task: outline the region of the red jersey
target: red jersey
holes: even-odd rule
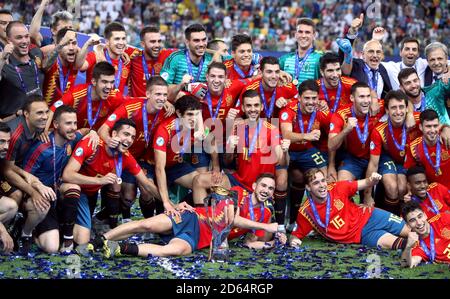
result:
[[[252,220],[256,222],[263,223],[271,223],[272,213],[266,202],[257,206],[253,206],[253,220],[250,212],[250,208],[249,199],[251,200],[252,193],[249,193],[246,189],[236,186],[230,189],[238,192],[238,204],[240,209],[239,212],[240,217]],[[237,228],[233,228],[230,232],[228,239],[231,240],[237,238],[250,232],[250,230],[243,229]],[[253,233],[258,237],[262,237],[266,234],[264,230],[258,230]]]
[[[76,78],[79,70],[74,70],[72,65],[66,66],[62,65],[63,76],[62,81],[66,81],[64,92],[61,91],[60,79],[60,73],[58,60],[53,63],[53,64],[47,71],[45,74],[44,87],[44,98],[50,107],[54,102],[58,100],[70,89],[75,85]]]
[[[438,171],[432,166],[426,157],[424,150],[423,136],[417,138],[413,141],[407,145],[406,156],[404,166],[407,169],[413,166],[417,165],[421,165],[425,168],[427,179],[431,182],[437,182],[442,184],[448,188],[450,188],[450,180],[449,176],[450,172],[450,151],[446,149],[445,145],[440,144],[441,149],[440,166]],[[436,151],[437,143],[433,146],[427,146],[428,153],[432,164],[436,166]]]
[[[226,67],[227,71],[227,79],[231,80],[232,81],[236,80],[241,79],[251,78],[254,74],[257,69],[252,63],[247,71],[242,70],[235,62],[234,58],[231,59],[227,60],[223,62]]]
[[[334,88],[326,88],[324,84],[322,85],[322,79],[315,80],[319,86],[319,100],[327,102],[329,108],[332,113],[348,105],[351,105],[352,103],[350,99],[351,92],[351,88],[354,83],[358,81],[353,78],[344,76],[341,76],[341,90],[339,102],[336,110],[334,110],[336,98],[338,87]],[[323,89],[325,89],[327,93],[328,99],[325,95]]]
[[[106,149],[107,146],[102,139],[94,152],[92,146],[88,146],[89,140],[90,139],[80,140],[71,157],[76,160],[81,166],[79,173],[86,176],[93,177],[101,177],[111,172],[116,173],[115,158],[109,155]],[[127,171],[135,176],[142,170],[131,154],[128,151],[122,154],[122,169]],[[103,185],[80,185],[82,192],[88,195],[94,195]]]
[[[320,111],[317,111],[315,116],[314,121],[311,127],[311,131],[317,129],[321,130],[321,136],[319,142],[312,142],[308,141],[291,143],[289,150],[297,152],[316,147],[322,150],[327,151],[327,139],[330,123],[331,115],[328,111],[324,112]],[[300,126],[298,117],[299,107],[299,101],[297,100],[292,101],[280,111],[280,124],[287,123],[292,124],[294,133],[302,133]],[[302,119],[301,123],[303,124],[304,133],[307,133],[307,131],[312,114],[307,115],[300,112]]]
[[[88,107],[87,102],[88,84],[82,84],[80,85],[74,86],[71,92],[67,93],[59,100],[54,103],[50,108],[53,112],[61,105],[67,105],[77,109],[77,114],[78,128],[90,127],[88,120]],[[112,90],[110,94],[106,100],[98,101],[99,100],[92,101],[92,118],[95,122],[92,127],[93,129],[97,130],[111,113],[113,111],[123,102],[123,97]],[[101,102],[101,109],[96,120],[95,117],[97,113]]]
[[[434,231],[435,254],[435,263],[450,263],[450,214],[439,214],[428,220],[430,224]],[[418,241],[416,245],[411,251],[412,256],[420,256],[423,261],[429,261],[430,259]],[[430,234],[422,240],[426,245],[428,250],[430,251]]]
[[[147,112],[148,144],[145,139],[143,116],[143,106],[147,102],[146,98],[131,98],[131,99],[120,105],[108,118],[105,123],[111,130],[118,119],[125,118],[132,119],[136,125],[136,137],[129,151],[137,160],[143,159],[145,155],[149,158],[147,162],[154,161],[154,151],[150,149],[146,151],[147,148],[152,145],[152,139],[156,130],[157,125],[163,121],[166,111],[164,108],[160,111],[153,114]]]
[[[179,137],[177,137],[176,126],[177,118],[175,114],[167,119],[163,120],[157,127],[153,140],[153,146],[154,150],[158,150],[162,151],[166,153],[166,168],[171,167],[179,163],[184,163],[184,161],[180,159],[180,152],[183,147],[185,148],[184,152],[187,153],[191,152],[191,148],[193,139],[193,131],[191,129],[190,140],[185,139],[186,132],[184,131],[179,132]],[[178,138],[180,138],[178,143]],[[185,143],[188,142],[189,144]]]
[[[430,183],[427,189],[428,195],[423,201],[419,200],[420,205],[422,209],[429,219],[433,218],[437,214],[434,208],[436,206],[438,213],[445,213],[450,214],[450,196],[449,189],[443,185],[438,183]],[[433,202],[432,204],[431,199]]]
[[[134,52],[131,61],[130,75],[129,86],[129,95],[133,97],[146,97],[146,76],[144,73],[143,62],[143,53],[140,49],[138,53]],[[157,59],[145,59],[147,65],[148,71],[148,76],[152,76],[159,75],[163,65],[168,56],[177,49],[162,49]]]
[[[272,109],[271,108],[272,98],[274,97],[272,112],[270,118],[279,118],[279,113],[280,109],[275,105],[277,99],[282,97],[289,101],[297,96],[298,92],[296,86],[291,83],[286,84],[281,86],[277,86],[274,91],[268,91],[264,90],[264,96],[262,96],[261,91],[261,79],[257,79],[249,83],[243,92],[247,90],[256,90],[260,95],[263,102],[264,109],[261,113],[260,118],[269,118],[267,115],[268,111]],[[242,103],[242,94],[241,96],[240,103]]]
[[[414,111],[414,117],[416,121],[416,126],[412,129],[406,132],[406,139],[405,150],[399,151],[401,150],[396,147],[395,142],[400,146],[402,142],[402,137],[403,127],[396,127],[392,126],[393,137],[396,139],[394,141],[390,132],[389,127],[388,121],[380,123],[374,129],[371,134],[370,153],[371,155],[380,156],[382,152],[382,149],[389,154],[389,156],[393,159],[395,163],[402,164],[404,163],[406,151],[406,144],[412,141],[418,137],[422,135],[422,133],[419,128],[420,118],[420,113]]]
[[[370,135],[372,131],[375,127],[379,120],[385,113],[384,108],[381,108],[379,113],[375,116],[369,116],[368,125],[368,135],[366,141],[362,144],[358,136],[356,128],[355,128],[345,137],[344,144],[348,152],[352,155],[358,158],[369,159],[370,157],[370,151],[369,147],[370,139]],[[352,116],[352,109],[353,105],[340,109],[333,114],[331,118],[330,129],[329,134],[335,133],[338,134],[343,130],[346,125],[348,118]],[[358,122],[358,126],[362,135],[364,132],[364,128],[366,116],[361,117],[357,117]],[[383,101],[380,101],[380,107],[384,107]]]
[[[122,72],[120,76],[120,81],[118,85],[119,86],[115,85],[115,89],[122,93],[123,93],[127,84],[128,76],[129,76],[131,63],[125,64],[122,60]],[[87,53],[86,60],[89,65],[86,71],[86,83],[90,83],[92,79],[93,73],[93,69],[97,61],[96,56],[94,52]],[[118,76],[119,66],[119,59],[111,59],[111,63],[114,67],[116,72],[114,76]],[[125,51],[130,57],[134,57],[134,52],[139,50],[134,48],[128,47]],[[107,51],[109,50],[104,50]]]
[[[313,229],[329,240],[340,243],[360,243],[362,230],[372,214],[373,209],[368,209],[364,212],[363,208],[355,204],[350,198],[357,192],[357,181],[341,181],[327,185],[331,203],[328,228],[327,231],[319,224],[315,217],[309,200],[305,201],[300,208],[297,220],[297,228],[292,234],[298,238],[301,239],[308,235]],[[326,201],[321,204],[315,203],[316,209],[322,223],[326,225]]]
[[[200,231],[199,242],[196,248],[201,249],[210,246],[212,235],[211,229],[207,221],[208,216],[211,220],[212,215],[211,208],[208,208],[208,213],[206,213],[206,209],[203,207],[196,207],[194,212],[198,215],[199,231]],[[230,189],[238,192],[238,200],[240,209],[239,214],[241,217],[246,218],[252,220],[248,208],[248,204],[246,204],[247,199],[248,191],[240,187],[236,186]],[[266,205],[263,210],[264,212],[264,217],[261,217],[261,210],[259,206],[254,208],[254,212],[255,222],[266,223],[270,223],[271,219],[271,213],[270,209]],[[235,228],[230,231],[228,238],[229,240],[237,238],[249,232],[249,230]],[[265,230],[259,230],[255,232],[256,236],[260,237],[264,236]],[[218,204],[217,210],[223,209],[225,206]]]
[[[277,162],[275,154],[275,147],[280,145],[280,133],[278,128],[266,121],[260,120],[259,124],[260,130],[259,135],[256,136],[257,125],[248,129],[248,141],[245,137],[245,129],[246,125],[240,125],[237,129],[237,134],[239,137],[239,142],[237,146],[237,171],[233,173],[234,177],[249,190],[252,190],[251,186],[255,182],[258,175],[266,172],[275,174],[275,169]],[[253,154],[247,154],[252,144],[253,139],[254,141],[254,149],[252,149]]]

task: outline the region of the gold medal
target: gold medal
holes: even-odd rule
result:
[[[180,155],[178,158],[178,162],[180,163],[184,163],[182,162],[184,161],[182,156]]]
[[[118,185],[122,184],[122,180],[119,176],[116,181],[117,181],[117,184],[120,184]]]
[[[442,172],[440,168],[439,169],[436,174],[436,176],[438,176],[442,175]]]
[[[400,151],[399,153],[401,157],[404,157],[405,155],[405,151],[403,150],[404,151]]]
[[[297,79],[294,79],[292,82],[293,85],[297,86],[299,82]]]

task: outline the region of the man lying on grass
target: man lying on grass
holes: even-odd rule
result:
[[[290,245],[295,247],[301,245],[301,239],[314,230],[327,239],[339,243],[353,243],[385,249],[404,249],[406,245],[406,238],[410,230],[404,221],[399,217],[389,212],[376,208],[356,204],[350,199],[359,191],[375,185],[381,180],[382,176],[377,173],[372,173],[368,178],[356,181],[340,181],[327,185],[325,174],[316,167],[305,172],[307,199],[300,208],[297,220],[297,229],[291,234]]]
[[[402,209],[402,214],[411,231],[408,235],[406,247],[404,253],[405,260],[402,260],[402,265],[412,268],[420,264],[422,261],[435,263],[450,263],[450,214],[446,213],[439,213],[429,219],[426,212],[425,213],[419,202],[413,201],[405,203]]]
[[[196,250],[208,247],[211,243],[212,233],[205,217],[211,217],[211,208],[206,211],[205,207],[192,207],[183,201],[175,207],[181,214],[180,218],[164,214],[160,214],[150,218],[126,223],[117,227],[94,240],[94,248],[103,250],[103,254],[105,258],[122,255],[126,255],[146,257],[150,255],[157,256],[177,256],[190,254]],[[230,234],[229,238],[235,238],[253,230],[247,237],[245,241],[246,246],[253,248],[269,248],[274,246],[273,233],[277,232],[278,223],[270,223],[271,213],[266,203],[273,195],[275,188],[275,180],[272,174],[262,173],[253,185],[254,192],[250,193],[239,187],[233,187],[238,193],[239,206],[233,224],[234,228]],[[137,244],[126,241],[120,242],[116,241],[127,239],[135,234],[147,232],[158,233],[167,245],[148,244],[150,243]],[[276,234],[282,244],[286,243],[286,236],[280,232]]]

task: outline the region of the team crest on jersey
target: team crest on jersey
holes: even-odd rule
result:
[[[288,119],[288,113],[287,112],[283,112],[281,116],[281,119],[284,121]]]
[[[129,70],[127,68],[123,68],[122,74],[122,78],[127,78],[129,74]]]
[[[5,193],[10,191],[11,189],[11,185],[9,185],[9,183],[5,181],[2,181],[1,183],[1,187],[3,191],[4,193],[5,191]]]
[[[449,229],[445,227],[445,228],[442,229],[441,234],[445,239],[450,240],[450,229]]]
[[[344,206],[344,203],[338,199],[335,199],[334,204],[334,205],[336,208],[336,209],[340,211]]]
[[[227,106],[231,106],[233,103],[233,97],[230,95],[229,94],[226,98],[226,100]]]
[[[446,150],[442,150],[441,155],[441,159],[444,161],[448,160],[450,157],[449,152]]]
[[[167,80],[169,76],[170,75],[166,72],[164,72],[159,75],[165,80]]]
[[[374,150],[375,149],[375,145],[373,141],[371,141],[370,144],[370,150]]]
[[[114,113],[110,115],[108,119],[109,121],[113,121],[116,120],[117,117],[115,113]]]
[[[63,105],[63,101],[61,100],[59,100],[54,103],[54,107],[57,108]]]
[[[334,129],[334,124],[332,123],[330,123],[330,131],[333,131]]]
[[[160,137],[157,138],[156,143],[158,146],[163,146],[164,144],[164,138],[160,136]]]
[[[78,157],[82,155],[83,153],[83,149],[82,148],[78,148],[75,152],[75,156],[79,156]]]

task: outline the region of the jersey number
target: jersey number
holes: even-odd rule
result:
[[[450,259],[450,243],[444,251],[443,254],[446,255],[447,253],[447,258]]]
[[[387,161],[389,162],[384,162],[384,164],[389,170],[393,170],[392,169],[396,171],[397,170],[394,162],[392,161]]]
[[[336,229],[340,229],[341,228],[345,225],[345,221],[338,215],[330,222],[335,226]]]
[[[401,217],[397,216],[398,215],[391,214],[388,220],[388,222],[392,222],[391,221],[398,223],[401,223],[403,221]]]
[[[316,153],[312,155],[311,156],[311,157],[316,165],[319,165],[325,163],[325,161],[323,157],[320,153]]]

